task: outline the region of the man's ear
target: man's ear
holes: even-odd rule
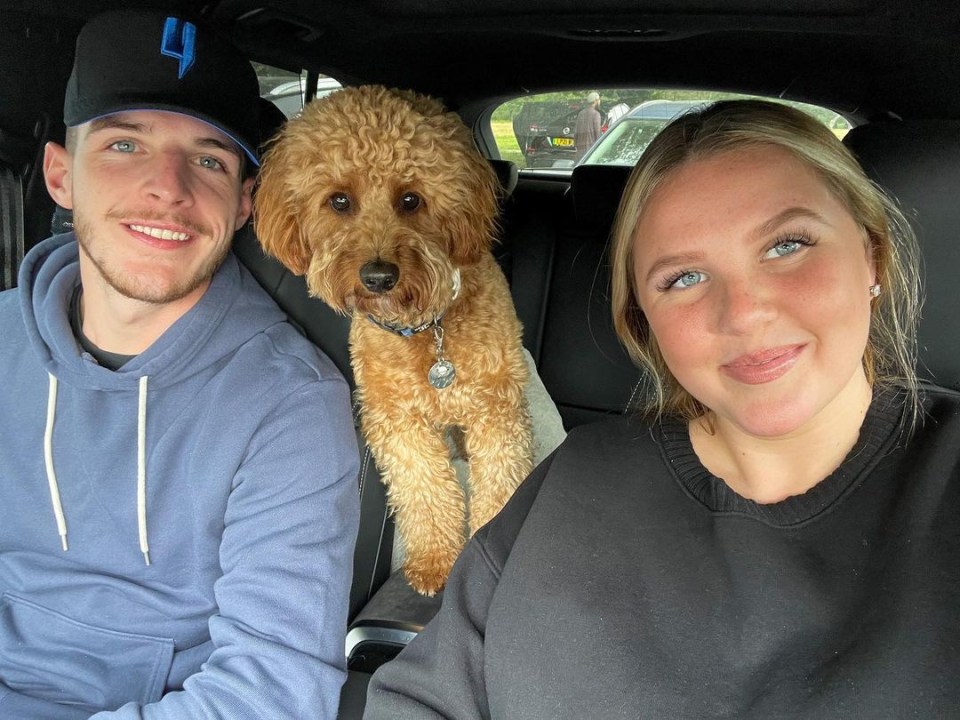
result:
[[[53,142],[47,142],[44,148],[44,154],[43,167],[45,182],[49,194],[57,204],[66,209],[73,209],[72,194],[72,166],[73,158],[63,146]]]
[[[255,176],[251,176],[242,181],[240,200],[238,207],[235,226],[235,231],[239,230],[247,221],[250,217],[252,210],[252,191],[255,181]]]

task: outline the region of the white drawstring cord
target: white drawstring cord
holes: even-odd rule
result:
[[[63,551],[68,551],[67,534],[67,529],[60,496],[58,484],[53,462],[52,442],[56,408],[58,381],[56,377],[48,373],[49,386],[46,424],[44,438],[44,457],[50,495]]]
[[[137,508],[139,539],[140,548],[147,566],[151,564],[150,560],[147,530],[146,505],[146,420],[148,376],[142,376],[139,382],[138,435],[137,499]]]

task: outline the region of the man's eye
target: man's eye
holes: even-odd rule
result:
[[[111,146],[114,149],[122,153],[131,153],[135,151],[136,147],[132,141],[126,140],[121,140],[113,143]]]
[[[345,213],[350,211],[352,204],[348,195],[341,192],[339,192],[332,195],[329,200],[330,207],[335,211],[339,213]]]
[[[225,169],[223,164],[218,159],[208,156],[204,156],[199,159],[199,164],[203,167],[209,169]]]

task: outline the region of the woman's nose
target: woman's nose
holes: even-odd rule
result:
[[[718,304],[717,321],[721,329],[727,332],[736,333],[750,332],[758,326],[771,322],[777,318],[778,311],[774,293],[760,280],[753,277],[723,282],[721,291],[722,296]]]

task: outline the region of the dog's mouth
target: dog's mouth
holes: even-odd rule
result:
[[[390,326],[403,327],[416,327],[432,321],[434,317],[442,314],[445,308],[424,307],[415,301],[410,294],[395,290],[384,294],[372,294],[368,292],[358,292],[345,299],[348,305],[356,314],[370,316],[380,323]]]
[[[401,282],[382,292],[371,291],[367,283],[359,282],[345,298],[345,305],[357,314],[369,316],[379,323],[391,327],[415,328],[427,325],[445,314],[460,294],[460,271],[455,269],[451,275],[448,291],[433,286],[419,295],[415,286],[408,286]]]

